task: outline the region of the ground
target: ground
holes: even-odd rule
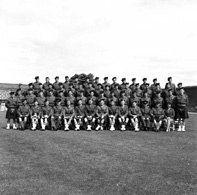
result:
[[[106,131],[100,132],[88,132],[84,131],[76,132],[72,131],[68,132],[60,131],[55,132],[49,131],[44,132],[40,131],[33,132],[28,130],[23,132],[16,130],[5,130],[5,113],[0,112],[0,195],[27,195],[31,194],[40,195],[54,195],[58,194],[67,195],[157,195],[197,195],[197,114],[191,115],[187,122],[186,128],[188,132],[173,132],[169,133],[163,132],[158,133],[150,132],[119,132],[121,131],[113,132]]]

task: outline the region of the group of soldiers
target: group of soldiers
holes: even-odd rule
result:
[[[151,85],[147,82],[147,78],[142,78],[143,84],[137,83],[134,77],[130,85],[124,77],[121,84],[117,83],[117,77],[112,77],[112,85],[108,81],[108,77],[104,77],[104,82],[100,83],[99,76],[92,80],[88,76],[84,82],[80,82],[78,78],[71,81],[67,75],[64,82],[59,82],[59,77],[55,76],[55,81],[52,85],[48,76],[44,84],[41,83],[37,75],[34,83],[30,83],[27,90],[23,89],[21,83],[15,93],[11,91],[10,96],[6,101],[7,113],[6,112],[7,124],[7,129],[10,129],[10,120],[13,119],[13,129],[19,129],[23,130],[28,128],[32,130],[40,129],[44,130],[48,129],[53,130],[57,130],[61,129],[67,131],[72,129],[75,130],[85,129],[89,131],[92,130],[108,130],[112,131],[117,130],[133,130],[137,131],[142,130],[153,130],[157,132],[162,129],[168,132],[171,130],[185,131],[185,121],[188,117],[188,113],[187,109],[188,103],[188,99],[181,82],[176,86],[172,81],[172,77],[168,78],[164,89],[163,90],[155,77]]]

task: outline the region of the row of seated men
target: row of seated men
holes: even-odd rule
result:
[[[10,120],[13,119],[13,128],[16,128],[16,121],[18,120],[20,129],[24,129],[28,123],[33,131],[40,126],[44,131],[46,127],[54,130],[61,129],[68,130],[75,126],[75,130],[82,128],[89,130],[93,129],[98,130],[109,129],[112,131],[116,129],[126,130],[128,126],[139,132],[139,126],[146,130],[153,128],[157,131],[159,131],[163,124],[166,124],[166,131],[170,131],[170,125],[173,124],[174,118],[178,119],[178,131],[185,131],[185,119],[189,117],[186,108],[187,104],[187,100],[182,87],[179,94],[176,98],[176,103],[173,109],[171,101],[167,102],[167,107],[164,109],[159,101],[155,102],[154,106],[150,109],[150,103],[146,99],[142,100],[141,108],[137,100],[133,100],[129,106],[123,97],[119,99],[119,106],[117,106],[116,101],[112,98],[108,101],[108,105],[106,105],[106,100],[103,95],[99,100],[98,105],[95,105],[94,101],[90,96],[85,105],[81,97],[77,98],[77,103],[75,106],[71,100],[72,99],[66,99],[66,104],[62,105],[61,98],[56,98],[53,105],[50,105],[49,99],[45,98],[44,103],[39,105],[38,96],[29,106],[26,98],[22,99],[19,106],[13,92],[10,93],[10,98],[7,99],[6,104],[7,109],[6,118],[8,119],[7,126],[8,130],[10,127]],[[41,97],[43,95],[41,91],[40,93]]]

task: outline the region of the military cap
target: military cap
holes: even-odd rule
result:
[[[39,79],[39,76],[36,76],[35,79]]]
[[[62,101],[60,100],[62,99],[57,98],[56,101],[57,103]]]
[[[33,86],[33,83],[29,83],[28,86]]]
[[[109,77],[104,77],[104,80],[107,80],[108,78]]]
[[[46,98],[44,102],[48,102],[50,101]]]
[[[59,76],[56,76],[55,79],[59,79]]]
[[[90,93],[93,92],[95,93],[95,90],[91,89],[93,90],[90,90]]]
[[[70,89],[69,88],[68,93],[73,91]]]
[[[122,78],[121,81],[125,81],[126,79],[127,78]]]
[[[170,88],[169,87],[168,92],[173,90],[171,89],[173,88]]]
[[[149,86],[151,84],[147,83],[145,85]]]
[[[139,86],[139,83],[136,83],[135,86]]]
[[[104,91],[100,91],[100,94],[104,94]]]
[[[104,101],[106,100],[103,98],[102,97],[99,101],[99,102]]]
[[[181,82],[176,85],[179,86],[183,84]]]
[[[155,78],[154,77],[153,82],[157,81],[157,78]]]
[[[69,86],[73,86],[73,83],[69,83]]]
[[[65,78],[70,78],[67,76],[65,76]]]
[[[83,100],[80,98],[79,97],[77,101],[78,101],[78,102]]]
[[[99,78],[100,77],[95,77],[95,80],[98,80]]]
[[[116,82],[115,87],[120,85],[117,83]]]
[[[124,101],[124,102],[126,101],[122,98],[121,97],[120,102]]]
[[[129,83],[127,82],[124,84],[129,85]]]
[[[184,89],[183,87],[180,87],[179,90]]]
[[[148,79],[146,78],[141,79],[144,81]]]
[[[132,78],[132,81],[136,81],[136,78]]]
[[[59,85],[59,86],[64,84],[60,82]]]
[[[43,90],[40,90],[39,93],[41,93],[42,92],[43,94]]]
[[[10,95],[14,95],[15,93],[14,92],[10,92]]]
[[[160,84],[161,83],[156,83],[156,86],[159,86]]]
[[[29,91],[33,91],[33,89],[31,88],[29,89],[27,90]]]
[[[172,80],[172,77],[168,77],[168,82],[171,78]]]
[[[102,84],[100,83],[98,83],[98,86],[102,86]]]
[[[44,78],[47,79],[49,79],[49,77]]]
[[[110,85],[108,84],[104,86],[106,87],[104,88],[110,87]]]
[[[114,77],[111,79],[114,80],[118,78]]]
[[[59,93],[63,93],[63,90],[60,90]]]
[[[53,90],[49,90],[49,92],[53,92]]]
[[[42,83],[39,83],[39,85],[42,85]]]
[[[53,86],[50,82],[48,85],[49,86]]]
[[[94,83],[90,82],[87,84],[91,85],[90,84],[92,85]]]
[[[143,102],[143,104],[148,104],[148,101],[145,100],[141,102]]]
[[[124,91],[123,89],[120,93],[122,94],[126,92]]]

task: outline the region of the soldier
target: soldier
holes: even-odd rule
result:
[[[55,91],[54,95],[57,97],[58,93],[56,92],[60,89],[59,82],[59,76],[56,76],[55,78],[55,82],[53,83],[53,87]]]
[[[50,83],[49,82],[48,88],[45,92],[45,97],[51,96],[50,95],[51,90],[54,96],[56,92],[53,88],[53,85]]]
[[[148,102],[148,106],[151,107],[152,103],[151,104],[151,99],[148,95],[147,91],[144,91],[143,95],[140,102],[140,106],[142,107],[145,100],[146,101]]]
[[[7,121],[7,125],[6,129],[10,129],[10,120],[13,120],[13,129],[17,129],[16,125],[17,113],[17,103],[16,99],[14,95],[15,94],[14,92],[10,92],[10,97],[6,100],[5,105],[7,109],[6,116]]]
[[[150,113],[151,111],[149,104],[149,102],[145,100],[143,100],[141,111],[142,115],[141,119],[144,130],[146,131],[150,130],[150,123],[151,117]]]
[[[131,83],[130,88],[133,92],[136,88],[135,85],[136,87],[136,78],[132,78],[132,85]]]
[[[53,108],[55,104],[56,97],[55,97],[52,89],[51,91],[50,89],[49,94],[46,98],[49,102],[49,106]]]
[[[89,82],[89,86],[87,90],[86,89],[86,93],[83,93],[87,96],[91,95],[90,94],[90,91],[94,90],[92,83],[93,82]]]
[[[155,91],[157,87],[156,88],[157,78],[154,78],[153,81],[153,83],[150,88],[153,93],[155,92],[153,91]]]
[[[86,92],[89,88],[89,83],[90,81],[89,77],[87,77],[85,83],[84,81],[83,87],[85,90]]]
[[[45,99],[44,106],[43,108],[42,106],[41,117],[41,125],[43,132],[47,127],[48,129],[51,123],[51,117],[53,110],[52,112],[52,107],[49,106],[49,100]]]
[[[84,120],[86,124],[86,128],[89,132],[90,131],[95,128],[96,112],[96,110],[97,108],[95,104],[93,104],[93,101],[90,97],[88,100],[88,104],[86,105],[85,114],[85,118]]]
[[[71,82],[70,85],[69,91],[72,91],[73,96],[76,97],[77,95],[77,93],[75,89],[73,84]]]
[[[137,102],[136,103],[139,107],[141,104],[141,98],[137,96],[136,91],[133,91],[133,95],[132,93],[130,99],[129,97],[129,101],[128,105],[131,106],[132,106],[133,102]]]
[[[177,84],[177,87],[175,91],[175,95],[180,95],[180,88],[184,87],[183,86],[183,84],[181,82]],[[174,93],[173,92],[173,94],[174,94]]]
[[[96,91],[92,90],[91,89],[89,98],[92,99],[94,105],[97,105],[97,98],[94,96],[95,92]]]
[[[75,115],[74,119],[75,129],[77,131],[84,127],[84,123],[85,111],[86,108],[85,105],[83,105],[82,99],[78,99],[78,104],[75,108]]]
[[[119,88],[119,84],[117,82],[115,85],[115,89],[113,90],[115,97],[119,99],[120,98],[120,94],[121,92]]]
[[[59,90],[57,90],[57,98],[58,96],[60,91],[62,91],[63,95],[65,94],[65,90],[63,84],[64,83],[59,82]]]
[[[23,98],[24,100],[25,98],[22,94],[21,89],[18,89],[16,95],[17,108],[20,108],[18,107],[22,105]]]
[[[161,106],[160,102],[157,102],[155,105],[154,109],[153,107],[152,109],[150,113],[151,113],[151,115],[154,127],[156,132],[160,132],[159,131],[163,123],[163,120],[165,115],[164,111]]]
[[[28,95],[26,96],[27,102],[27,103],[30,107],[30,108],[34,106],[34,103],[36,99],[36,97],[33,93],[33,90],[30,88],[28,91]]]
[[[145,86],[145,90],[144,88],[143,92],[147,92],[148,95],[151,99],[152,97],[152,92],[150,88],[149,87],[149,83],[146,83]],[[143,95],[143,94],[142,93],[142,95]]]
[[[18,111],[19,127],[19,129],[24,130],[25,130],[27,126],[28,120],[30,113],[30,108],[27,104],[27,100],[26,99],[22,99],[22,104],[19,106]]]
[[[126,129],[126,125],[127,125],[129,120],[128,117],[128,107],[125,103],[125,100],[123,99],[120,100],[119,115],[118,113],[119,117],[118,119],[121,126],[121,131],[125,131]]]
[[[162,92],[158,91],[157,90],[156,95],[153,99],[152,102],[152,107],[155,107],[157,103],[159,103],[163,109],[164,103],[164,101],[162,97],[161,98],[161,93]]]
[[[98,99],[100,95],[100,94],[105,91],[103,90],[102,85],[102,83],[101,85],[99,82],[98,87],[95,91],[95,94]]]
[[[138,96],[140,99],[142,95],[142,90],[140,88],[139,83],[136,83],[135,87],[136,89],[135,88],[136,96]]]
[[[114,99],[112,99],[110,100],[109,115],[110,130],[110,131],[114,131],[116,129],[115,126],[116,125],[119,112],[118,108],[119,110],[118,106],[115,105]]]
[[[83,105],[86,105],[87,101],[87,97],[84,96],[84,91],[82,90],[80,91],[80,95],[81,96],[77,97],[77,102],[80,98],[81,100]]]
[[[34,131],[38,128],[39,128],[39,121],[41,117],[41,110],[42,112],[40,105],[39,107],[38,102],[35,98],[34,105],[35,106],[30,107],[30,111],[31,125],[32,126],[31,130]]]
[[[172,108],[175,109],[176,97],[177,96],[174,96],[171,88],[169,89],[168,90],[168,94],[165,99],[165,108],[167,108],[167,106],[170,102]]]
[[[174,122],[175,112],[173,108],[172,109],[171,104],[169,101],[167,104],[167,109],[165,109],[165,118],[164,120],[167,126],[166,131],[166,132],[170,132],[170,128],[172,124],[172,126],[173,132],[175,129]]]
[[[76,103],[76,101],[75,103],[76,99],[73,95],[72,90],[69,90],[68,93],[68,97],[66,97],[66,101],[70,101],[71,106],[73,106],[74,107]]]
[[[100,95],[98,99],[98,105],[100,102],[100,100],[103,100],[106,106],[108,102],[108,99],[104,96],[104,92],[102,91],[101,90]]]
[[[65,90],[65,97],[67,95],[69,88],[69,83],[70,85],[69,78],[68,76],[65,76],[65,83],[64,81],[63,86]]]
[[[142,78],[143,84],[140,85],[140,88],[143,92],[146,88],[147,78],[143,78],[143,80]]]
[[[189,103],[188,98],[188,97],[184,92],[184,88],[183,87],[179,88],[180,92],[179,93],[181,94],[177,95],[176,100],[176,115],[178,123],[179,126],[178,131],[185,131],[185,119],[189,118],[188,111],[187,107]]]
[[[94,89],[97,90],[98,90],[99,78],[100,77],[96,77],[95,80],[95,82],[93,84]]]
[[[39,92],[38,97],[36,97],[37,102],[38,100],[38,105],[42,108],[44,105],[46,97],[45,99],[44,94],[42,90],[40,91]]]
[[[121,85],[119,86],[121,91],[125,90],[126,88],[126,78],[123,78],[121,79],[122,83],[123,84],[119,84]]]
[[[75,115],[75,111],[73,106],[72,106],[70,101],[68,100],[67,100],[65,109],[63,111],[64,123],[65,127],[64,129],[65,131],[69,131],[72,125],[72,121],[73,121]]]
[[[57,130],[62,128],[62,121],[63,111],[63,107],[61,105],[61,101],[60,99],[56,99],[55,104],[55,105],[52,110],[51,118],[51,122],[52,130],[58,131]]]
[[[110,97],[111,96],[110,85],[106,85],[105,88],[104,95],[107,99],[107,101]]]
[[[103,89],[105,89],[106,85],[110,85],[108,82],[108,77],[104,77],[104,83],[102,85]]]
[[[58,99],[60,99],[61,103],[59,104],[63,107],[65,107],[66,99],[65,95],[64,97],[64,92],[63,91],[59,91]]]
[[[40,86],[38,86],[42,83],[39,82],[39,76],[36,76],[35,78],[35,82],[33,83],[33,87],[34,93],[37,97],[38,95],[38,93],[40,89]]]
[[[99,104],[97,107],[96,112],[97,121],[97,125],[96,130],[98,131],[99,129],[102,130],[105,128],[106,128],[107,123],[108,109],[107,105],[105,103],[105,99],[100,99]]]
[[[118,99],[115,95],[114,91],[111,91],[111,96],[108,100],[108,103],[109,105],[112,100],[114,101],[114,105],[117,106],[118,106],[119,102],[118,103]]]
[[[133,100],[132,105],[129,109],[128,114],[129,118],[130,116],[131,124],[134,128],[134,129],[136,132],[140,130],[139,128],[139,124],[141,117],[141,111],[140,107],[137,106],[137,102],[135,100],[134,102]]]
[[[80,96],[80,92],[83,91],[85,95],[86,93],[84,87],[83,89],[83,84],[81,83],[79,83],[79,87],[77,91],[76,92],[77,97]],[[89,94],[88,93],[88,95],[89,95]]]
[[[174,83],[172,81],[172,77],[168,77],[168,82],[170,86],[170,87],[172,90],[173,94],[177,93],[176,92],[176,87]]]
[[[114,90],[115,88],[116,83],[117,85],[117,79],[118,78],[114,77],[112,79],[113,84],[112,82],[111,86],[111,90]]]
[[[45,92],[44,95],[47,96],[46,94],[49,89],[49,84],[53,85],[50,83],[50,78],[48,77],[45,78],[45,83],[43,84],[43,88]]]
[[[161,86],[160,88],[160,83],[156,83],[156,88],[153,93],[152,96],[152,98],[156,97],[158,93],[158,92],[162,93]]]
[[[129,99],[132,93],[132,91],[129,87],[129,83],[128,82],[126,83],[125,96],[127,96]]]

